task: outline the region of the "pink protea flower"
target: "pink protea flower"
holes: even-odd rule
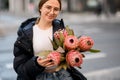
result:
[[[87,36],[81,36],[79,39],[79,47],[81,51],[87,51],[91,49],[93,47],[94,43],[93,39],[91,37]]]
[[[59,31],[56,31],[54,34],[54,36],[55,38],[60,39],[60,36]]]
[[[64,45],[65,49],[69,50],[74,49],[78,47],[78,40],[76,36],[70,35],[68,36],[66,36],[64,41]]]
[[[59,65],[61,57],[61,53],[60,53],[56,51],[53,51],[49,53],[47,57],[48,58],[52,59],[50,60],[53,61],[54,61],[55,65]]]
[[[83,62],[83,58],[82,54],[78,51],[74,50],[69,51],[66,55],[66,60],[69,65],[73,67],[74,66],[80,67]]]
[[[62,29],[61,31],[61,29],[59,30],[54,33],[54,37],[60,39],[60,37],[61,33],[64,38],[67,36],[68,36],[68,31],[67,33],[66,29]]]
[[[64,37],[68,36],[68,33],[65,28],[63,32]]]

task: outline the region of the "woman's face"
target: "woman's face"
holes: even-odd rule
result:
[[[41,18],[42,18],[48,22],[51,22],[56,18],[60,11],[60,5],[58,1],[56,0],[48,0],[48,1],[44,3],[40,10],[41,14]]]

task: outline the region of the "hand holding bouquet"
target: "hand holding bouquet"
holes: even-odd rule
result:
[[[81,65],[83,62],[83,57],[85,57],[85,55],[83,53],[87,51],[94,52],[99,52],[101,51],[97,50],[92,49],[92,48],[94,44],[94,40],[89,36],[83,35],[79,37],[77,37],[74,35],[74,31],[67,26],[66,25],[65,29],[56,31],[54,34],[54,38],[55,39],[51,40],[51,42],[53,46],[54,51],[45,51],[44,54],[40,53],[39,56],[41,56],[41,54],[47,57],[47,58],[51,57],[52,61],[54,61],[57,66],[58,66],[57,69],[58,70],[60,70],[62,68],[66,69],[66,68],[71,66],[72,67],[76,66],[77,67],[81,67]]]

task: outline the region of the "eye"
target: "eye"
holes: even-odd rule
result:
[[[60,11],[60,9],[56,7],[55,6],[54,11]]]
[[[48,9],[52,9],[50,8],[52,7],[47,5],[46,8]]]

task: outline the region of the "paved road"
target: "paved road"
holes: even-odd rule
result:
[[[13,59],[13,51],[12,53],[13,47],[13,43],[16,37],[14,35],[10,34],[9,36],[4,37],[0,37],[0,47],[1,45],[0,50],[0,80],[15,80],[16,76],[15,72],[13,70],[13,63],[12,65]]]

